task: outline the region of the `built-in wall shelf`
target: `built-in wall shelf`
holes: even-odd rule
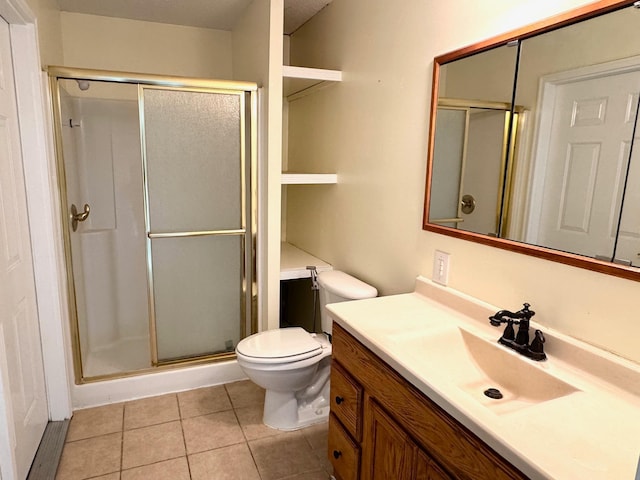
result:
[[[334,82],[338,82],[342,81],[342,72],[338,70],[321,69],[304,67],[288,66],[283,66],[283,82],[284,96],[290,101],[300,98],[309,94]]]
[[[286,280],[297,279],[310,277],[310,271],[305,267],[310,266],[315,266],[318,272],[326,271],[334,269],[331,265],[308,253],[286,242],[281,242],[281,257],[280,280]]]
[[[281,183],[283,185],[329,184],[337,184],[337,174],[324,174],[304,173],[282,172]]]

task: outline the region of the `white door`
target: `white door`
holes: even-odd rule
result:
[[[0,401],[0,433],[9,444],[9,451],[0,455],[2,478],[8,480],[14,477],[21,480],[26,477],[48,420],[48,412],[45,388],[30,239],[27,218],[27,209],[12,65],[8,24],[0,17],[0,228],[0,391],[2,395]]]
[[[557,249],[593,257],[597,256],[612,257],[618,220],[621,193],[628,160],[628,146],[632,136],[633,122],[628,120],[640,85],[640,72],[635,71],[578,81],[557,86],[546,170],[542,208],[538,239],[535,243]]]
[[[632,266],[640,266],[640,125],[637,124],[631,150],[631,143],[626,145],[626,153],[631,155],[626,188],[624,199],[621,219],[618,231],[618,239],[616,245],[615,260],[625,264],[629,262]],[[637,92],[634,99],[632,95],[629,102],[633,103],[628,115],[630,124],[636,119],[638,106],[638,96]],[[640,85],[636,91],[640,92]]]

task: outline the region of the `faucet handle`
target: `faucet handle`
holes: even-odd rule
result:
[[[535,330],[534,338],[531,343],[528,349],[529,351],[529,357],[536,361],[546,360],[546,356],[543,345],[546,341],[543,333],[539,330]]]
[[[535,330],[534,337],[532,341],[530,346],[530,350],[533,352],[543,352],[543,345],[546,341],[542,331],[538,330]]]
[[[506,326],[504,331],[502,337],[504,340],[513,341],[515,338],[515,332],[513,327],[514,321],[510,319],[507,322],[507,326]]]

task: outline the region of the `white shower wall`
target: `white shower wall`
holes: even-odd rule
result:
[[[65,162],[69,203],[75,203],[80,212],[86,202],[92,210],[86,221],[79,224],[78,232],[71,232],[78,311],[78,320],[83,358],[84,376],[90,376],[150,367],[148,295],[145,256],[145,238],[141,150],[137,102],[133,100],[122,100],[70,97],[66,103],[70,110],[73,127],[64,128],[71,131],[72,144],[65,143]],[[135,348],[123,348],[133,343]],[[75,150],[71,156],[67,150]]]

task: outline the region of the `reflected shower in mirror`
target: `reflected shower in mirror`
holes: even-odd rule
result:
[[[510,182],[511,171],[504,159],[512,157],[507,150],[513,151],[508,141],[510,112],[508,104],[469,102],[465,105],[461,102],[440,99],[436,119],[437,124],[435,142],[434,167],[434,176],[447,180],[432,186],[430,218],[432,222],[468,231],[484,233],[491,236],[497,236],[500,226],[503,184]]]
[[[510,156],[509,123],[513,93],[514,75],[504,74],[510,71],[515,73],[517,49],[510,46],[504,46],[443,65],[440,70],[433,163],[433,176],[439,180],[432,185],[430,217],[431,222],[463,230],[497,236],[500,226],[502,198],[507,172],[506,158]]]
[[[628,2],[602,2],[576,10],[574,22],[569,14],[443,56],[435,59],[433,118],[424,229],[627,277],[640,279],[635,269],[603,265],[603,261],[629,266],[640,266],[640,203],[640,145],[634,148],[640,85],[640,10]]]

